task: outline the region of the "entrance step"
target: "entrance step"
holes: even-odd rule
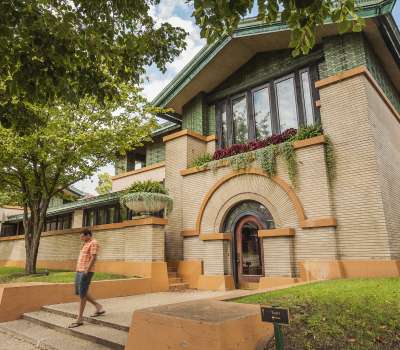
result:
[[[64,333],[58,331],[20,318],[19,320],[2,323],[0,325],[0,332],[3,333],[9,337],[14,337],[32,345],[32,348],[38,349],[49,350],[107,350],[111,348],[86,340]]]
[[[93,324],[96,324],[101,326],[108,327],[127,332],[129,332],[129,327],[121,324],[118,324],[106,321],[101,317],[96,318],[83,316],[83,318],[85,322]],[[44,306],[43,305],[42,310],[47,312],[63,316],[71,319],[75,319],[77,316],[75,313],[62,310],[55,305],[51,305],[49,306]]]
[[[169,290],[172,291],[182,291],[188,289],[189,285],[188,283],[184,283],[180,282],[182,283],[170,283],[169,286]]]
[[[174,272],[168,272],[168,277],[170,278],[174,277],[178,277],[178,273],[176,271]]]
[[[75,328],[69,329],[67,325],[73,321],[70,316],[68,316],[52,312],[47,312],[46,310],[42,310],[23,314],[23,319],[32,323],[53,329],[58,332],[66,334],[89,341],[93,343],[100,344],[109,349],[123,350],[127,341],[128,336],[128,332],[110,327],[105,324],[86,323],[82,326]]]
[[[248,290],[255,290],[259,288],[259,283],[257,282],[240,282],[239,288],[241,289]]]
[[[184,282],[182,280],[182,278],[178,277],[169,277],[169,284],[180,283]]]

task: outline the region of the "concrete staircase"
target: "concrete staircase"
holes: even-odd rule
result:
[[[79,327],[70,329],[66,327],[74,320],[74,315],[70,313],[54,309],[51,307],[44,307],[39,311],[27,313],[23,315],[23,319],[0,324],[0,331],[4,332],[24,340],[34,345],[39,349],[60,350],[104,350],[108,349],[123,350],[127,341],[129,328],[124,326],[108,322],[102,321],[101,317],[97,318],[85,317],[85,324]]]
[[[183,282],[182,278],[178,275],[177,269],[176,266],[172,266],[168,265],[169,288],[170,291],[183,291],[187,289],[188,289],[188,283]]]

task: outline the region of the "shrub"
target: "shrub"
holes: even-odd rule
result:
[[[205,153],[200,155],[196,158],[195,158],[191,164],[191,167],[201,168],[209,162],[213,160],[213,159],[212,155],[208,153]]]
[[[301,127],[298,131],[296,135],[292,138],[293,141],[298,140],[302,140],[318,136],[323,134],[323,129],[321,124],[316,124],[314,125]]]
[[[156,181],[148,180],[146,181],[138,181],[133,183],[126,191],[128,193],[139,193],[137,192],[153,193],[168,194],[168,192],[162,184]]]

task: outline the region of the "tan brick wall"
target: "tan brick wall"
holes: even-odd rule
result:
[[[180,174],[180,170],[187,168],[199,154],[205,153],[206,149],[205,142],[190,136],[186,135],[173,139],[166,142],[166,174],[165,185],[174,201],[174,208],[169,217],[169,224],[166,229],[166,255],[167,261],[180,260],[183,258],[183,240],[181,235],[182,225],[182,211],[185,206],[183,199],[191,196],[191,193],[186,192],[186,188],[182,184],[182,177]]]
[[[99,260],[144,261],[164,261],[164,227],[160,225],[144,225],[142,226],[134,226],[104,231],[97,231],[92,235],[100,244]],[[73,233],[71,234],[66,234],[42,237],[39,249],[38,260],[64,261],[77,259],[81,245],[79,234]],[[0,241],[0,260],[10,260],[17,261],[25,259],[25,255],[24,240],[14,240]]]
[[[391,257],[382,198],[380,191],[380,180],[378,175],[377,154],[375,147],[375,135],[371,126],[369,115],[368,88],[369,83],[364,76],[360,75],[325,87],[320,89],[321,111],[321,118],[324,129],[333,142],[336,156],[337,179],[334,184],[333,193],[333,202],[334,212],[338,222],[336,242],[338,251],[338,257],[342,259],[383,258],[389,259]]]
[[[165,178],[165,167],[160,167],[135,174],[115,179],[112,180],[112,192],[120,191],[125,189],[133,183],[137,181],[143,181],[150,180],[162,182]]]
[[[392,259],[400,259],[400,121],[395,117],[390,109],[370,83],[367,80],[366,85],[368,97],[368,106],[370,122],[376,149],[379,181],[381,188],[381,192],[386,223],[389,236],[390,248],[390,252]]]
[[[285,276],[290,277],[295,276],[296,272],[295,264],[294,260],[294,256],[293,237],[272,237],[270,238],[263,238],[263,247],[265,276],[269,277],[276,276]]]
[[[268,267],[265,272],[272,276],[291,276],[296,274],[296,265],[298,261],[321,259],[337,259],[335,228],[301,229],[299,220],[294,206],[288,195],[277,183],[265,176],[249,174],[234,177],[223,184],[215,191],[205,208],[200,230],[202,234],[221,232],[225,218],[230,209],[242,200],[255,200],[267,207],[273,216],[276,227],[291,227],[296,229],[295,237],[269,238],[263,238],[264,256],[265,263]],[[331,197],[325,168],[324,149],[322,145],[316,145],[296,151],[298,163],[298,186],[295,190],[301,201],[308,218],[321,218],[334,216]],[[214,171],[200,172],[183,177],[183,193],[191,194],[182,197],[183,228],[188,229],[195,228],[197,216],[201,205],[208,192],[216,182],[234,171],[228,167],[224,167]],[[185,259],[205,259],[209,257],[205,252],[208,241],[202,242],[197,237],[185,238],[184,255]],[[278,158],[278,176],[289,183],[286,166],[283,160]],[[231,253],[229,249],[229,260],[226,256],[228,251],[224,255],[224,260],[219,260],[219,271],[226,267],[225,271],[231,271]],[[254,162],[251,167],[259,167]]]

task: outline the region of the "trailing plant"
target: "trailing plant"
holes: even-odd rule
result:
[[[156,181],[150,180],[146,180],[148,181],[138,181],[133,183],[126,191],[126,193],[151,193],[168,194],[168,192],[162,184]]]
[[[324,136],[326,140],[324,150],[325,156],[325,160],[329,185],[332,186],[334,181],[336,177],[336,164],[334,150],[333,144],[331,140],[328,136]]]
[[[298,140],[302,140],[318,136],[323,134],[323,129],[321,124],[313,124],[315,125],[305,126],[301,127],[297,132],[297,134],[292,137],[291,140],[294,141]]]
[[[280,150],[286,163],[288,172],[289,178],[294,187],[298,186],[297,185],[297,176],[298,172],[297,165],[296,153],[292,142],[288,141],[282,144]]]
[[[205,167],[208,163],[212,161],[213,159],[212,155],[209,153],[205,153],[200,155],[192,161],[191,166],[191,167],[195,167],[199,169]]]
[[[248,153],[239,154],[229,158],[229,165],[236,171],[248,168],[250,165],[256,158],[253,152],[246,152]]]
[[[279,153],[279,149],[277,145],[273,144],[271,144],[257,153],[261,168],[270,176],[275,176],[277,172],[276,169],[277,157]]]
[[[153,209],[158,206],[159,202],[165,203],[166,216],[172,211],[173,207],[173,201],[171,197],[166,194],[162,193],[152,192],[131,192],[121,196],[120,203],[129,207],[129,202],[142,202],[147,212],[153,212],[158,210]]]

